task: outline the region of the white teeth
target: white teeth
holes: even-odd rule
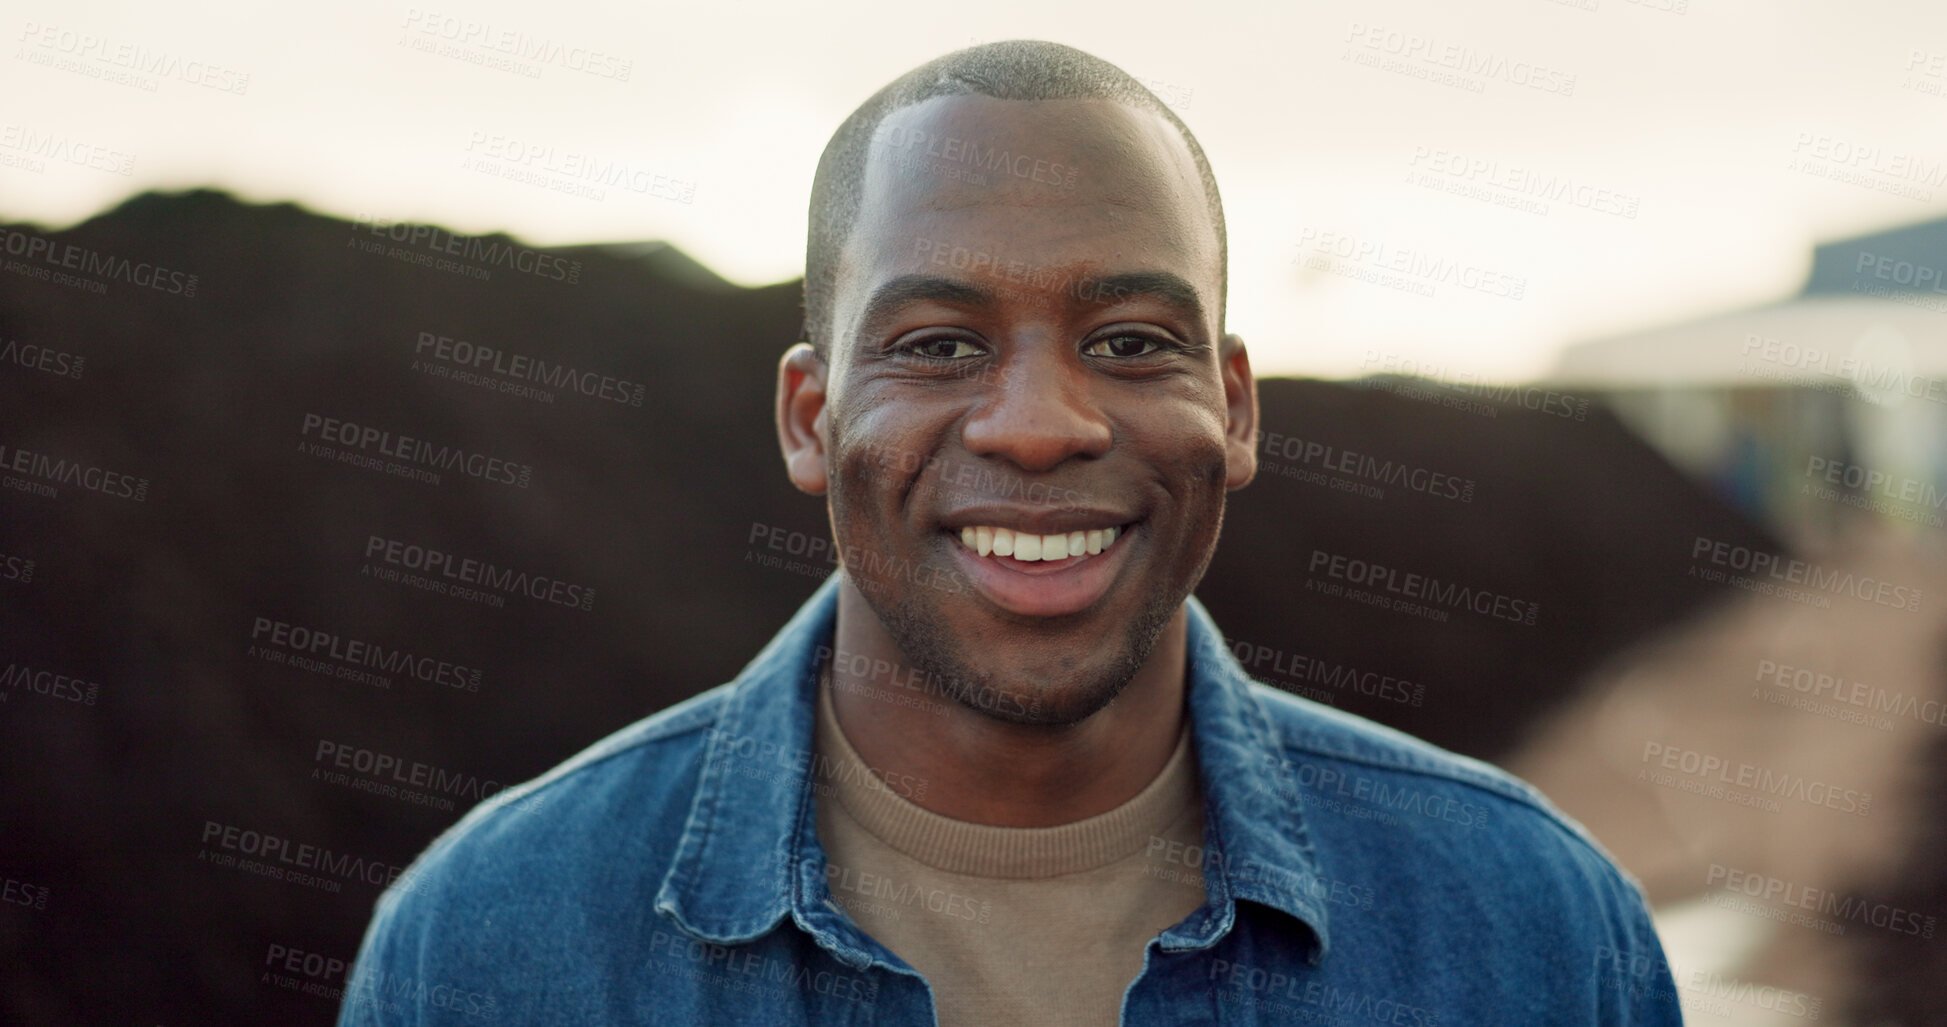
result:
[[[960,529],[959,536],[963,545],[982,556],[1009,556],[1025,562],[1040,561],[1055,561],[1086,554],[1098,554],[1110,548],[1122,533],[1120,528],[1089,529],[1056,534],[1038,535],[993,526],[968,526]]]

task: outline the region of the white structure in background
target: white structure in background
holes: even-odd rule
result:
[[[1872,512],[1880,519],[1918,531],[1941,543],[1947,527],[1947,219],[1821,245],[1802,293],[1782,302],[1569,347],[1546,378],[1550,383],[1604,394],[1621,417],[1681,466],[1717,485],[1727,496],[1797,542],[1825,539],[1847,506]]]

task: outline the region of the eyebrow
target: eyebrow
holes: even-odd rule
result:
[[[892,279],[874,292],[863,310],[857,334],[860,338],[876,338],[900,309],[913,302],[932,301],[961,306],[990,306],[996,298],[990,290],[957,279],[925,274],[905,274]]]
[[[875,290],[863,309],[856,336],[875,339],[902,308],[913,302],[930,301],[959,306],[978,307],[993,306],[997,298],[995,291],[960,279],[917,273],[897,276]],[[1151,296],[1179,310],[1201,326],[1206,313],[1195,288],[1181,276],[1165,271],[1132,271],[1076,281],[1065,279],[1049,292],[1083,302],[1106,295],[1113,298],[1106,302],[1117,302],[1137,296]]]
[[[1204,309],[1196,290],[1188,281],[1173,273],[1161,271],[1136,271],[1116,274],[1096,279],[1084,279],[1082,283],[1090,288],[1092,295],[1099,296],[1106,291],[1120,299],[1130,296],[1141,295],[1154,297],[1190,316],[1199,327],[1204,323]]]

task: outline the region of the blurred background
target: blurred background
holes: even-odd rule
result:
[[[1692,1023],[1943,1024],[1947,764],[1947,8],[1920,3],[1768,4],[1727,0],[1385,0],[1381,3],[1120,5],[1110,12],[1002,2],[919,11],[907,5],[338,5],[320,12],[223,5],[14,4],[0,27],[0,943],[0,1021],[24,1023],[327,1023],[382,884],[474,803],[548,768],[611,730],[733,676],[831,569],[823,505],[787,486],[769,420],[775,360],[797,338],[806,199],[825,138],[872,91],[924,59],[989,39],[1050,38],[1110,59],[1141,80],[1197,133],[1223,188],[1231,245],[1229,318],[1262,378],[1261,477],[1233,497],[1219,554],[1199,594],[1258,678],[1514,770],[1583,822],[1648,889]],[[1533,624],[1455,611],[1439,621],[1306,588],[1319,552],[1395,567],[1535,604]],[[435,559],[496,568],[470,591],[443,584]],[[265,873],[309,845],[311,876]]]

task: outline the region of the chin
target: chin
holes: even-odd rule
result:
[[[1082,642],[1037,638],[1033,629],[1001,630],[999,636],[969,638],[951,627],[952,618],[933,597],[889,594],[892,590],[862,586],[860,591],[908,662],[938,682],[945,697],[971,711],[1008,723],[1056,728],[1082,723],[1112,703],[1143,668],[1163,629],[1182,601],[1160,596],[1122,621],[1127,628],[1102,634]]]
[[[1130,679],[1099,680],[1083,685],[1070,683],[1058,688],[1044,688],[1025,691],[1022,704],[996,708],[984,708],[970,698],[956,694],[951,697],[966,707],[996,719],[1019,725],[1053,728],[1065,728],[1084,722],[1111,704],[1127,685]]]

